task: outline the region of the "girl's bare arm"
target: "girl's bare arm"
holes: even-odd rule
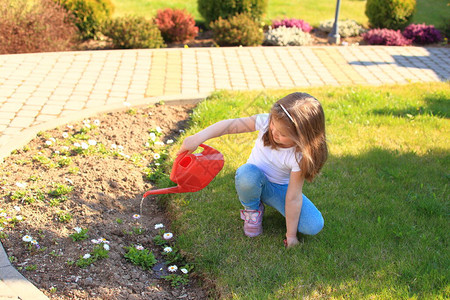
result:
[[[214,124],[191,136],[185,138],[180,149],[177,154],[177,155],[186,151],[190,153],[194,152],[198,147],[199,145],[212,138],[219,137],[223,135],[230,134],[249,132],[255,131],[255,126],[256,116],[252,116],[250,117],[234,119],[229,119],[220,121]]]
[[[299,220],[302,206],[302,189],[304,181],[304,177],[300,171],[298,172],[291,172],[290,179],[287,191],[285,204],[286,224],[287,231],[286,232],[287,247],[290,247],[298,243],[297,235],[298,227]]]

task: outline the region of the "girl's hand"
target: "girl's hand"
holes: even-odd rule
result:
[[[296,236],[294,237],[286,237],[286,240],[284,240],[285,244],[286,249],[287,248],[290,248],[298,244],[299,244],[299,242]]]
[[[190,154],[194,152],[199,146],[202,142],[199,142],[195,136],[196,135],[192,135],[185,138],[180,149],[176,154],[177,156],[187,151],[188,153],[186,154]]]

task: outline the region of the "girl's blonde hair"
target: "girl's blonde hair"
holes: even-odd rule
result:
[[[319,101],[312,96],[306,93],[295,92],[286,96],[275,103],[270,112],[270,121],[275,120],[283,125],[287,133],[296,145],[296,151],[302,153],[302,158],[299,164],[301,170],[306,180],[312,181],[315,176],[318,175],[328,156],[325,131],[325,118],[323,109]],[[265,146],[269,146],[277,149],[277,145],[273,139],[271,131],[268,129],[263,136],[263,141]]]

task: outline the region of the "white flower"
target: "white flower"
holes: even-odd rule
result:
[[[145,147],[150,147],[150,143],[148,142],[146,142],[145,145]]]
[[[54,143],[56,142],[56,139],[52,137],[48,139]]]
[[[24,182],[16,182],[16,186],[20,188],[24,188],[28,185]]]
[[[159,224],[155,224],[154,228],[157,229],[164,228],[164,225],[161,223],[157,223]]]
[[[155,166],[160,166],[160,163],[155,163]]]
[[[153,157],[156,161],[157,160],[160,158],[160,154],[156,153],[153,155]]]
[[[60,151],[56,150],[55,149],[54,153],[59,155],[60,153]]]
[[[48,146],[50,146],[54,143],[52,141],[48,140],[44,143]]]
[[[3,231],[4,229],[5,228],[0,226],[0,231]]]
[[[26,235],[22,237],[22,240],[25,242],[30,242],[34,239],[30,236],[28,235]]]
[[[161,127],[157,126],[156,129],[157,132],[159,133],[163,132],[162,131]]]
[[[88,140],[88,144],[92,146],[94,146],[98,143],[96,141],[91,139],[92,140]]]
[[[84,120],[83,119],[83,124],[90,124],[90,120],[88,119]]]
[[[80,233],[82,230],[83,229],[79,227],[75,227],[74,230],[78,233]]]
[[[0,215],[0,217],[6,217],[7,216],[6,212],[1,212]]]
[[[184,133],[186,131],[182,129],[181,130],[180,128],[179,133]]]
[[[168,240],[172,238],[173,236],[173,234],[169,232],[168,233],[164,233],[163,238],[166,240]]]
[[[69,135],[67,132],[63,132],[62,135],[62,137],[66,139],[67,137],[68,139]]]
[[[167,140],[166,144],[172,144],[174,141],[172,139],[168,139],[170,140]]]
[[[23,217],[19,215],[15,217],[17,219],[15,220],[22,221],[23,219]]]
[[[151,132],[149,135],[151,140],[154,141],[156,140],[156,136],[155,133]]]
[[[14,208],[16,211],[20,211],[22,209],[18,206],[14,206]]]
[[[67,125],[67,128],[72,129],[74,128],[73,125]]]
[[[83,142],[82,141],[81,148],[85,150],[89,148],[89,145],[87,143]]]
[[[97,244],[101,243],[101,241],[94,239],[92,239],[91,242],[95,244]]]
[[[168,253],[172,252],[172,248],[170,247],[165,247],[163,251],[166,253]]]
[[[105,250],[109,251],[110,250],[110,246],[108,244],[104,244],[103,247]]]
[[[116,144],[112,144],[111,147],[113,149],[117,149],[117,145]]]
[[[185,274],[189,273],[187,272],[189,271],[185,268],[181,268],[180,271]]]
[[[70,148],[67,146],[63,146],[61,147],[64,151],[68,151]]]
[[[100,243],[104,243],[109,244],[109,241],[102,237],[97,240],[99,244]]]
[[[141,216],[138,214],[134,214],[133,217],[135,219],[139,219]]]
[[[169,272],[176,272],[178,269],[179,268],[175,265],[171,265],[173,266],[169,266],[168,269]]]
[[[86,128],[90,129],[91,127],[91,125],[89,124],[84,124]]]
[[[31,244],[36,245],[38,245],[38,243],[34,238],[31,242]]]
[[[119,145],[116,147],[120,150],[124,150],[124,146]]]
[[[144,247],[140,245],[136,245],[135,248],[140,251],[145,249],[144,248]]]
[[[77,142],[76,141],[73,145],[73,146],[78,148],[82,146]]]
[[[96,121],[95,119],[93,123],[95,124],[93,125],[99,126],[100,124],[100,120],[96,119]]]
[[[88,259],[92,256],[89,254],[90,253],[86,254],[83,256],[83,259]]]

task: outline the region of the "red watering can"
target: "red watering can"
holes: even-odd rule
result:
[[[149,195],[162,194],[176,193],[195,192],[205,188],[220,171],[224,164],[224,159],[222,154],[215,149],[205,144],[199,145],[204,149],[201,153],[191,154],[182,153],[176,158],[171,171],[170,178],[178,186],[148,191],[143,195],[143,199]]]

